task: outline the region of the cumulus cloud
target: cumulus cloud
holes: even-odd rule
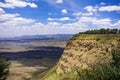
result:
[[[88,13],[84,13],[81,15],[86,16],[90,16],[94,14],[95,13],[90,12]]]
[[[99,11],[109,11],[107,12],[116,11],[120,11],[120,6],[119,6],[113,5],[115,6],[103,6],[99,8]]]
[[[28,30],[28,26],[29,27],[34,24],[35,24],[36,21],[32,19],[24,18],[19,15],[21,14],[14,14],[2,13],[4,14],[0,14],[0,32],[1,32],[0,36],[2,37],[6,37],[7,35],[7,37],[11,36],[15,36],[24,35],[23,33],[24,33]]]
[[[29,6],[32,8],[37,8],[37,5],[34,3],[29,3]]]
[[[115,27],[120,29],[120,20],[117,21],[117,22],[112,25],[115,26]]]
[[[85,9],[89,12],[96,12],[97,11],[97,7],[89,6],[87,6],[83,9]]]
[[[67,14],[69,12],[65,9],[61,10],[62,14]]]
[[[63,0],[57,0],[56,3],[63,3]]]
[[[98,12],[99,11],[103,12],[104,11],[110,12],[115,11],[116,11],[120,12],[120,6],[115,5],[111,6],[103,6],[104,5],[106,4],[102,2],[102,3],[99,4],[102,5],[102,6],[86,6],[84,9],[89,13],[82,13],[83,16],[90,16],[95,14],[95,16]]]
[[[83,16],[86,15],[87,15],[87,13],[83,15],[83,13],[82,12],[74,13],[72,14],[78,16],[77,20],[69,23],[70,22],[66,23],[62,22],[64,21],[72,21],[72,19],[68,17],[56,18],[47,18],[48,22],[44,24],[44,23],[36,21],[37,20],[21,17],[21,15],[16,13],[17,14],[9,14],[5,12],[1,7],[0,9],[0,13],[3,13],[1,14],[0,15],[0,37],[5,37],[5,36],[9,37],[14,36],[31,35],[42,34],[61,34],[59,33],[65,34],[69,34],[76,33],[90,29],[94,26],[96,26],[93,28],[120,28],[120,20],[116,20],[116,22],[114,21],[113,23],[112,19],[108,18],[99,19],[99,18],[92,17],[88,16]],[[93,10],[87,10],[91,12]],[[59,22],[60,20],[61,22]]]
[[[90,16],[95,14],[96,15],[98,10],[98,6],[86,6],[84,9],[88,12],[86,13],[82,13],[83,16]]]
[[[120,11],[120,6],[114,5],[112,6],[87,6],[83,9],[85,9],[89,12],[93,12],[102,11],[109,11],[107,12],[116,11]],[[101,3],[101,5],[105,4],[106,3]]]
[[[6,27],[10,25],[11,27],[16,26],[14,27],[20,26],[29,25],[35,22],[35,20],[21,17],[20,14],[15,13],[17,14],[12,14],[4,13],[0,15],[0,26],[2,27]]]
[[[5,26],[9,25],[14,26],[18,26],[29,25],[33,23],[35,21],[32,19],[28,19],[20,17],[16,18],[13,18],[12,20],[4,22],[3,25]],[[1,25],[2,25],[2,24],[1,23]]]
[[[0,36],[17,36],[28,35],[45,34],[61,34],[59,33],[67,34],[76,33],[81,31],[85,31],[86,30],[91,29],[92,26],[96,26],[96,28],[120,28],[120,20],[116,21],[117,22],[112,23],[112,20],[108,18],[99,19],[94,17],[83,17],[85,16],[79,17],[78,21],[70,23],[66,23],[66,24],[58,22],[56,22],[51,18],[47,18],[51,21],[52,19],[52,22],[49,22],[45,24],[40,22],[36,22],[35,20],[31,19],[24,18],[22,17],[18,14],[3,14],[5,15],[9,15],[12,17],[5,16],[2,18],[6,18],[4,21],[0,21],[0,32],[1,32]],[[60,18],[60,20],[64,21],[66,19],[67,21],[67,17],[63,18]],[[59,19],[57,18],[56,18],[57,20]],[[2,20],[1,18],[0,20]]]
[[[101,2],[100,5],[105,5],[107,3]]]
[[[71,15],[78,16],[82,15],[82,12],[76,12],[78,13],[74,13]]]
[[[99,19],[90,17],[82,17],[80,20],[81,22],[86,23],[92,23],[90,24],[94,25],[99,28],[113,28],[116,27],[112,25],[116,23],[112,23],[112,20],[108,18],[103,19]],[[117,27],[118,27],[118,26],[117,25]]]
[[[0,21],[9,21],[19,16],[19,14],[1,14],[0,17]]]
[[[48,13],[48,15],[59,15],[56,13]]]
[[[76,12],[78,13],[73,13],[72,15],[77,17],[82,16],[91,16],[95,13],[91,12],[84,13],[80,12]]]
[[[26,2],[22,0],[5,0],[5,3],[0,2],[0,7],[5,8],[9,8],[22,7],[20,8],[28,6],[32,8],[36,8],[38,6],[34,3]]]
[[[66,21],[71,19],[68,17],[64,17],[62,18],[49,18],[46,20],[53,21],[57,20],[60,21]]]
[[[48,13],[48,15],[52,15],[52,13]]]
[[[51,21],[55,20],[53,18],[48,18],[47,20]]]
[[[0,15],[4,13],[6,12],[1,8],[0,9]]]

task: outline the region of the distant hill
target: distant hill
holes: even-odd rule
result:
[[[73,35],[74,34],[54,34],[52,35],[27,35],[19,37],[9,38],[0,38],[0,42],[4,41],[5,42],[9,41],[10,42],[14,41],[17,42],[31,41],[66,41],[70,39]]]

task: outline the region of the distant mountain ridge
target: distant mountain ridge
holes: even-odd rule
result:
[[[33,41],[34,40],[36,41],[43,40],[41,41],[46,40],[52,40],[50,41],[54,40],[52,41],[57,40],[61,40],[59,41],[63,40],[62,41],[64,40],[65,41],[70,39],[73,35],[74,34],[54,34],[50,35],[27,35],[19,37],[9,38],[0,38],[0,41]]]

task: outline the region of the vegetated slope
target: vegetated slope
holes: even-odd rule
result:
[[[34,80],[106,80],[104,79],[108,80],[113,78],[115,80],[119,80],[120,78],[117,77],[120,76],[119,72],[120,74],[120,49],[120,34],[78,34],[80,35],[76,35],[72,38],[71,38],[67,44],[63,54],[60,59],[56,66],[54,67],[50,70],[36,76],[31,79]],[[112,77],[111,75],[112,73]]]

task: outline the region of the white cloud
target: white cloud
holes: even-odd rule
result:
[[[113,23],[112,19],[108,18],[98,19],[99,18],[85,16],[83,15],[88,15],[90,14],[91,16],[90,12],[89,12],[85,14],[80,12],[72,14],[78,16],[77,20],[73,22],[67,23],[62,22],[64,21],[73,21],[72,19],[68,17],[56,18],[48,18],[48,23],[44,24],[45,23],[37,22],[36,20],[32,19],[30,19],[22,17],[21,16],[20,14],[8,14],[1,8],[0,7],[0,12],[4,12],[1,14],[0,15],[0,37],[4,37],[7,36],[5,37],[16,36],[29,35],[46,34],[60,34],[60,33],[64,34],[68,34],[77,33],[81,31],[84,31],[90,29],[94,27],[95,28],[120,28],[120,20],[117,21]],[[61,22],[59,22],[60,20]]]
[[[97,10],[97,6],[95,7],[91,6],[87,6],[83,9],[85,9],[89,12],[96,12]]]
[[[48,13],[48,15],[52,15],[52,13]]]
[[[69,34],[79,32],[81,30],[87,29],[82,27],[86,27],[81,23],[77,22],[73,23],[70,23],[64,24],[52,21],[53,22],[49,22],[46,24],[44,24],[40,22],[36,22],[35,20],[31,19],[24,18],[22,17],[18,14],[9,14],[5,13],[1,15],[0,16],[0,33],[1,31],[0,37],[12,37],[16,36],[29,35],[44,34],[58,34],[56,33]],[[56,18],[56,20],[65,21],[63,20],[68,20],[71,18],[67,17],[62,17],[64,18]]]
[[[94,14],[91,12],[87,13],[84,13],[81,15],[86,16],[90,16]]]
[[[5,0],[5,3],[0,2],[0,7],[5,8],[9,8],[22,7],[20,8],[24,7],[29,6],[32,8],[36,8],[38,6],[34,3],[26,2],[22,0]]]
[[[47,20],[51,21],[55,20],[53,18],[48,18]]]
[[[57,0],[56,3],[63,3],[63,0]]]
[[[107,12],[116,11],[120,11],[120,6],[119,6],[113,5],[115,6],[103,6],[99,8],[99,11],[109,11]]]
[[[6,12],[1,8],[0,9],[0,15],[4,13]]]
[[[37,8],[37,5],[34,3],[29,3],[29,6],[32,8]]]
[[[59,15],[56,13],[48,13],[48,15]]]
[[[115,26],[115,27],[120,29],[120,20],[117,21],[117,22],[112,25]]]
[[[62,18],[49,18],[46,20],[53,21],[57,20],[60,21],[66,21],[71,19],[68,17],[64,17]]]
[[[74,13],[71,15],[78,16],[82,15],[82,12],[76,12],[78,13]]]
[[[15,18],[9,21],[7,21],[3,24],[7,25],[10,24],[13,26],[18,26],[25,25],[29,25],[35,22],[34,20],[30,19],[23,18],[21,17],[17,17],[19,18]]]
[[[62,14],[67,14],[69,12],[65,9],[61,10]]]
[[[91,12],[86,13],[78,12],[76,13],[71,14],[77,17],[84,16],[91,16],[95,13]]]
[[[99,7],[97,6],[93,7],[95,6],[86,6],[84,9],[88,12],[86,13],[82,13],[83,16],[89,16],[96,15]]]
[[[10,27],[17,26],[29,25],[35,22],[35,20],[31,19],[24,18],[22,17],[18,14],[10,14],[4,13],[0,15],[0,26],[3,27],[12,26]]]
[[[114,5],[112,6],[87,6],[83,9],[85,9],[89,12],[94,12],[92,13],[99,11],[109,11],[107,12],[116,11],[120,11],[120,6]],[[106,3],[101,3],[101,5],[105,4]]]
[[[101,2],[100,5],[105,5],[107,3]]]
[[[68,17],[64,17],[59,19],[59,20],[63,21],[70,20],[70,18]]]
[[[92,23],[90,24],[97,26],[95,27],[104,28],[110,28],[114,27],[112,23],[112,20],[108,18],[103,19],[99,19],[90,17],[83,17],[79,19],[81,20],[80,21],[84,23]]]
[[[9,21],[19,16],[19,14],[1,14],[0,17],[0,21]]]
[[[4,26],[0,24],[1,28],[0,26],[0,32],[1,32],[0,36],[2,37],[7,36],[7,37],[14,36],[31,35],[42,34],[60,34],[60,33],[64,34],[68,34],[77,33],[81,31],[84,31],[90,29],[94,26],[97,26],[94,28],[98,29],[96,28],[120,28],[120,21],[118,20],[117,22],[113,23],[112,24],[112,20],[108,18],[102,19],[95,18],[91,17],[79,17],[81,18],[77,21],[72,23],[65,23],[67,24],[56,22],[49,22],[46,24],[44,24],[40,22],[38,22],[31,21],[31,19],[29,19],[29,20],[24,18],[13,19],[14,20],[10,22],[12,23],[9,23],[5,26]],[[19,23],[15,23],[16,21],[21,23],[24,25],[20,26],[22,25],[19,25]],[[11,24],[18,24],[14,26],[15,25],[8,25]],[[25,24],[27,21],[28,24]],[[88,24],[91,23],[91,25]],[[27,25],[30,24],[32,25]],[[23,22],[24,20],[25,22]],[[32,22],[32,24],[30,23]]]

